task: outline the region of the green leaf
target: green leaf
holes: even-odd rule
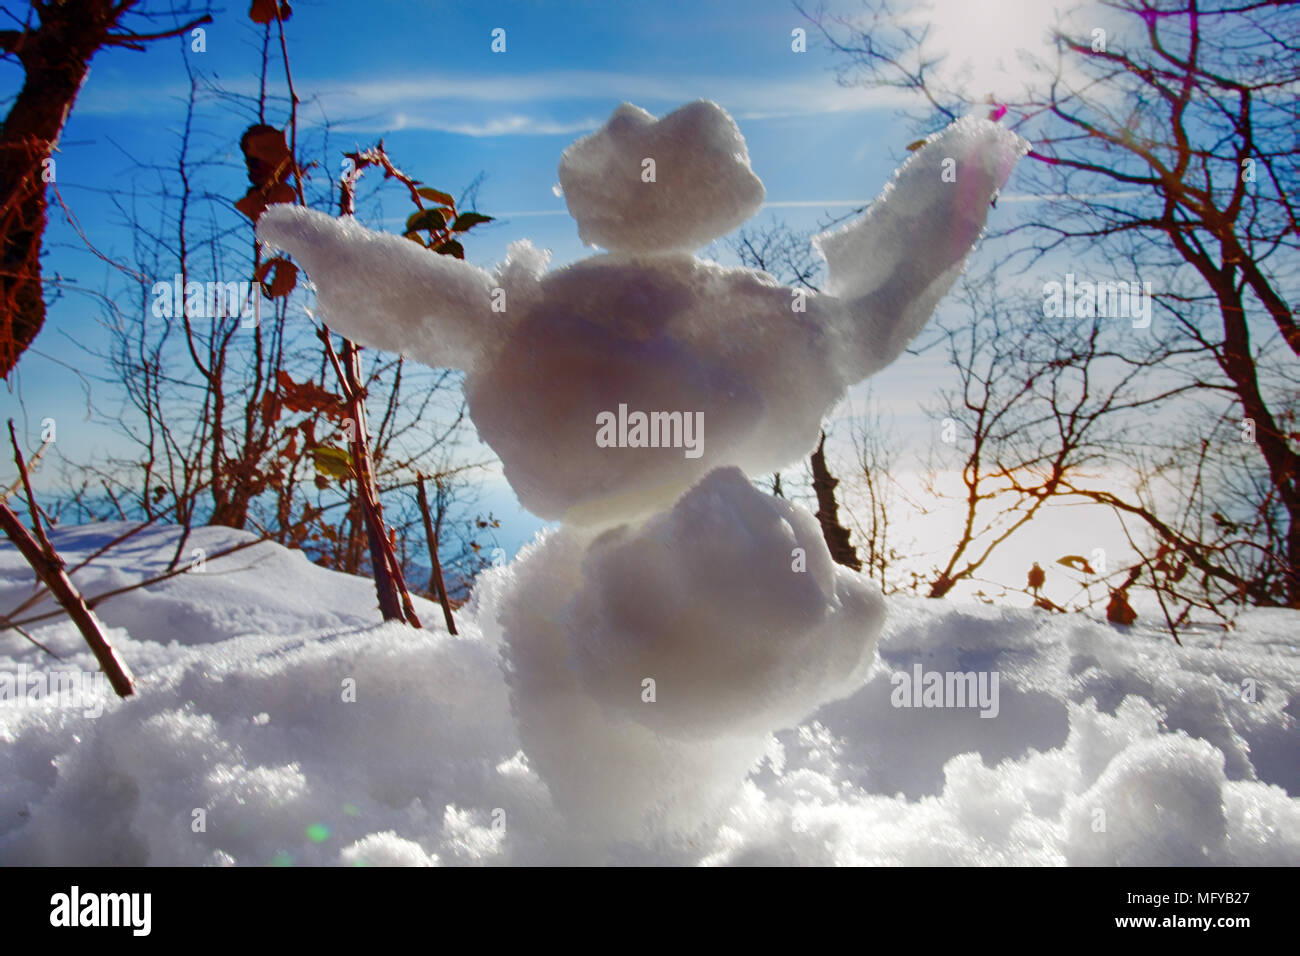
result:
[[[454,208],[454,200],[450,195],[434,189],[426,187],[416,189],[417,194],[424,198],[437,203],[440,205]]]
[[[436,253],[446,255],[451,255],[459,259],[464,259],[464,248],[457,240],[448,240],[432,248]]]
[[[482,215],[476,212],[466,212],[458,215],[452,227],[452,232],[464,232],[478,224],[493,221],[493,217]]]
[[[446,220],[441,210],[437,209],[420,209],[407,218],[405,232],[409,233],[424,230],[440,230],[446,227]]]
[[[351,477],[352,469],[352,459],[347,450],[324,446],[309,449],[317,472],[322,475],[343,481]]]

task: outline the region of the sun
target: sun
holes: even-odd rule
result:
[[[1060,8],[1051,0],[930,0],[907,12],[905,23],[915,28],[929,27],[923,51],[927,58],[944,57],[936,73],[941,86],[964,91],[969,98],[977,100],[989,97],[1001,101],[1015,98],[1036,72],[1026,61],[1026,56],[1041,59],[1051,50],[1053,29],[1060,23]]]

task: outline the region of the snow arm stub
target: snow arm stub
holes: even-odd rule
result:
[[[964,117],[933,136],[900,167],[893,180],[862,216],[838,229],[819,234],[811,241],[828,263],[827,293],[843,302],[844,337],[848,346],[842,360],[846,382],[858,382],[892,363],[918,333],[962,271],[969,254],[984,230],[990,203],[1031,145],[1016,133],[984,118]]]
[[[288,204],[271,206],[258,220],[257,239],[293,255],[314,283],[320,316],[333,330],[364,346],[398,352],[432,367],[471,368],[504,334],[505,317],[494,307],[499,280],[483,269],[453,257],[437,255],[404,238],[367,229],[350,216],[337,218],[314,210]]]

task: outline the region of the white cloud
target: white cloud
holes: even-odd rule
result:
[[[462,76],[433,73],[351,83],[336,77],[321,80],[299,79],[295,82],[306,102],[299,115],[301,124],[310,125],[327,116],[337,129],[358,131],[435,130],[477,137],[516,135],[573,135],[598,128],[611,101],[630,101],[649,106],[676,105],[700,98],[716,100],[742,121],[834,113],[897,106],[903,101],[898,91],[843,88],[822,75],[797,80],[728,76],[675,76],[664,80],[646,75],[601,71],[563,70],[521,75]],[[187,85],[89,86],[78,104],[79,114],[116,116],[154,113],[185,100]],[[253,84],[242,82],[224,84],[228,92],[256,94]],[[575,104],[600,102],[600,108],[565,117]],[[528,109],[529,105],[545,104],[545,109]]]
[[[558,122],[543,118],[515,113],[487,120],[459,122],[443,119],[437,116],[417,113],[413,115],[404,111],[393,114],[390,121],[379,125],[387,132],[410,129],[434,130],[475,137],[484,137],[508,135],[575,135],[593,130],[601,124],[600,119],[588,118],[573,122]],[[356,130],[363,131],[376,129],[378,120],[355,120],[333,125],[339,131]]]
[[[614,98],[641,101],[680,102],[703,97],[723,100],[725,105],[742,117],[748,111],[756,118],[790,112],[831,112],[885,105],[893,99],[883,92],[841,88],[823,76],[794,80],[776,77],[761,78],[734,76],[677,76],[665,79],[638,74],[599,71],[565,70],[510,76],[497,75],[473,77],[429,74],[348,84],[346,92],[324,94],[354,107],[413,102],[463,101],[513,103],[564,100],[607,100]],[[327,89],[330,84],[320,83],[316,88]],[[299,83],[311,90],[310,83]]]
[[[592,71],[554,71],[521,76],[448,77],[435,75],[363,82],[335,91],[322,84],[316,98],[324,114],[332,118],[357,117],[345,120],[343,128],[362,130],[429,129],[474,136],[531,135],[571,135],[595,130],[602,121],[585,114],[579,119],[556,119],[556,104],[600,101],[604,107],[612,101],[629,101],[654,107],[660,104],[676,105],[698,99],[713,99],[743,121],[845,112],[899,105],[904,97],[898,91],[843,88],[822,77],[794,81],[710,76],[680,76],[665,80],[642,75]],[[530,103],[547,105],[546,113],[521,111],[519,107]],[[491,104],[511,105],[508,113],[494,114]]]

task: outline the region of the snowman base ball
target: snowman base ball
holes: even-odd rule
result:
[[[690,832],[728,804],[774,730],[793,726],[823,703],[854,691],[871,665],[885,615],[883,598],[874,583],[832,562],[815,518],[800,506],[758,491],[737,468],[713,470],[665,513],[596,534],[567,526],[543,538],[490,583],[479,617],[497,626],[524,749],[577,829],[635,841],[653,829],[661,835]]]

